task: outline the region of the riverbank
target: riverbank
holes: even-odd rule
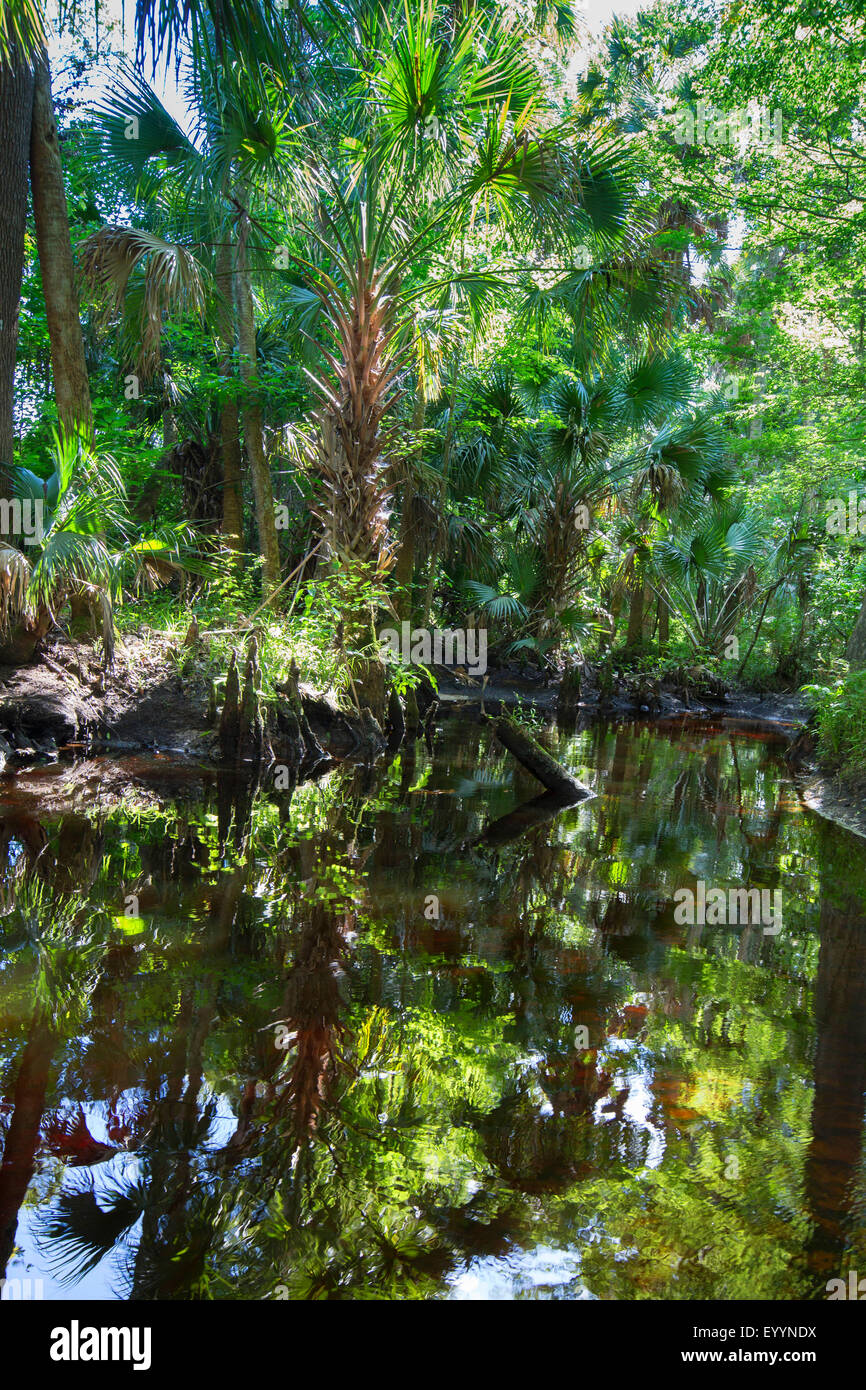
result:
[[[89,760],[86,774],[60,794],[63,800],[93,797],[98,792],[111,798],[120,794],[110,757],[120,755],[141,761],[142,783],[160,770],[156,761],[166,756],[193,761],[203,767],[219,765],[219,699],[207,663],[168,634],[149,631],[124,636],[110,671],[103,670],[97,645],[53,640],[39,660],[26,667],[0,669],[0,769],[16,774],[72,758]],[[671,719],[700,718],[775,727],[789,739],[791,764],[800,797],[808,808],[866,839],[866,783],[841,778],[818,762],[813,742],[803,728],[810,712],[805,698],[795,692],[772,693],[743,689],[713,695],[670,682],[621,681],[610,691],[601,691],[596,674],[588,667],[581,697],[571,705],[568,722],[584,725],[600,718],[620,720],[645,719],[660,725]],[[515,668],[493,668],[483,680],[440,668],[435,671],[440,714],[475,709],[489,716],[525,708],[548,720],[563,716],[558,682]],[[299,705],[322,756],[312,760],[321,772],[334,760],[375,757],[386,747],[386,739],[324,693],[300,683]],[[280,700],[266,708],[265,731],[267,749],[276,761],[303,762],[289,710]]]
[[[123,637],[110,670],[103,670],[96,644],[55,639],[35,663],[20,668],[0,668],[0,757],[6,765],[21,766],[72,751],[158,752],[208,759],[218,757],[217,725],[222,696],[207,662],[173,636],[149,631]],[[684,684],[622,680],[605,692],[588,668],[584,696],[573,703],[570,713],[576,718],[710,716],[754,720],[796,729],[809,712],[803,698],[795,693],[770,694],[748,690],[708,694]],[[443,710],[474,706],[490,714],[527,707],[546,717],[563,716],[557,682],[512,668],[493,669],[483,681],[437,667],[437,696]],[[299,691],[303,711],[326,752],[335,757],[349,756],[370,734],[351,712],[340,708],[330,696],[302,682]],[[277,756],[281,739],[280,699],[269,706],[267,734]]]

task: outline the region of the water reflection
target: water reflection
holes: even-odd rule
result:
[[[479,722],[450,720],[430,753],[422,742],[379,769],[346,766],[289,792],[159,763],[114,764],[89,803],[63,770],[16,780],[0,806],[0,1141],[0,1273],[42,1277],[48,1294],[147,1298],[823,1298],[826,1279],[864,1262],[862,1129],[866,1063],[866,858],[858,841],[801,810],[774,739],[756,729],[687,721],[551,732],[554,749],[596,795],[558,814]],[[673,893],[699,882],[782,891],[783,929],[677,924]]]

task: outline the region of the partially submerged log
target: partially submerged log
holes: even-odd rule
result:
[[[573,802],[591,795],[591,791],[558,762],[535,740],[508,718],[500,717],[494,722],[495,733],[507,750],[550,791],[557,794],[564,802]]]

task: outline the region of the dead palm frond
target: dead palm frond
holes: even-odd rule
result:
[[[136,369],[145,376],[153,372],[160,361],[160,344],[164,315],[172,311],[189,312],[200,318],[204,315],[206,300],[205,271],[186,247],[168,241],[151,231],[108,224],[82,242],[79,251],[82,273],[93,288],[106,294],[108,311],[124,312],[125,332],[130,358]],[[133,278],[139,268],[142,276]]]

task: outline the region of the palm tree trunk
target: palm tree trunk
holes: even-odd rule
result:
[[[239,413],[237,399],[227,394],[221,406],[220,421],[221,452],[223,472],[223,493],[222,534],[229,549],[239,555],[243,549],[243,536],[241,455],[239,431]],[[219,298],[218,311],[218,329],[223,351],[220,356],[219,373],[228,384],[232,377],[232,351],[234,344],[234,325],[232,311],[231,249],[227,243],[220,246],[217,253],[216,284]]]
[[[643,587],[643,620],[641,632],[641,640],[645,644],[652,640],[654,628],[654,616],[652,604],[653,590],[646,580]]]
[[[244,437],[250,468],[263,569],[263,595],[268,598],[280,584],[280,564],[271,474],[264,451],[261,405],[256,360],[256,333],[251,279],[247,264],[246,251],[250,225],[248,214],[244,213],[241,218],[234,283],[242,380],[247,389],[243,409]]]
[[[45,300],[55,394],[59,419],[63,429],[70,432],[82,427],[90,434],[94,427],[80,318],[58,134],[51,92],[50,72],[47,54],[44,50],[35,66],[30,147],[30,173],[37,244]]]
[[[0,150],[3,156],[3,177],[0,183],[0,497],[11,498],[11,481],[6,470],[12,465],[14,452],[14,395],[21,289],[23,274],[28,191],[28,162],[33,112],[34,73],[14,48],[8,62],[0,64]],[[1,664],[22,664],[30,659],[45,629],[38,616],[35,623],[19,622],[11,632],[5,634],[0,651]]]
[[[13,406],[20,300],[24,260],[24,244],[28,191],[28,155],[33,109],[33,71],[29,65],[21,61],[14,50],[8,64],[0,64],[0,149],[3,153],[3,178],[0,184],[0,472],[12,464],[14,444]],[[8,480],[0,477],[0,493],[8,496]]]

